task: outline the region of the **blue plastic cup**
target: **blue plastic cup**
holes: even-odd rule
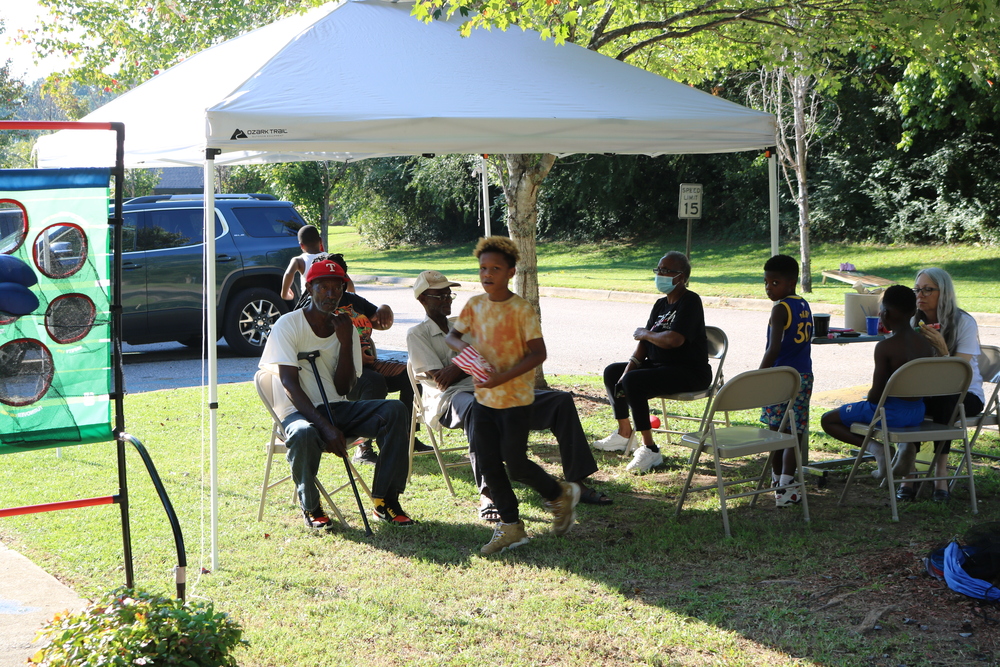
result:
[[[879,318],[878,316],[867,316],[866,319],[867,335],[874,336],[878,334]]]

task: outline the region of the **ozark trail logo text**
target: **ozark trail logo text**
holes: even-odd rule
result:
[[[281,128],[275,129],[250,129],[246,130],[236,129],[232,135],[230,140],[245,139],[256,136],[275,136],[287,134],[289,130]]]

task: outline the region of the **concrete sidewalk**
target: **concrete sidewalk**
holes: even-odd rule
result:
[[[0,667],[22,667],[26,662],[41,646],[34,641],[37,631],[59,611],[82,609],[85,603],[78,595],[25,557],[0,543]]]

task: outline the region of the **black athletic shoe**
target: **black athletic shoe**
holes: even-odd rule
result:
[[[367,447],[363,445],[358,447],[353,457],[353,462],[369,465],[375,465],[378,460],[378,455],[369,444]]]
[[[314,529],[326,529],[332,527],[332,521],[326,514],[321,505],[318,505],[317,508],[311,511],[303,510],[304,519],[307,527]]]
[[[408,526],[413,525],[417,522],[410,518],[401,507],[398,499],[375,499],[375,506],[372,511],[372,515],[376,520],[388,522],[398,526]]]

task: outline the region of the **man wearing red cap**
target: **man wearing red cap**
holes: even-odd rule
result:
[[[406,408],[398,400],[367,400],[351,402],[346,397],[362,372],[361,346],[358,333],[350,317],[338,310],[345,287],[346,275],[343,268],[332,260],[315,261],[306,273],[306,289],[312,299],[304,308],[290,312],[276,320],[263,352],[259,368],[277,375],[285,391],[275,397],[275,410],[281,420],[287,436],[288,459],[306,525],[312,528],[327,528],[331,523],[321,504],[316,482],[321,454],[326,451],[345,458],[349,440],[360,437],[375,439],[380,451],[371,488],[374,504],[372,517],[398,525],[410,525],[414,523],[401,508],[399,498],[405,487],[408,468],[408,424]],[[316,363],[334,423],[328,419],[317,380],[308,361],[299,359],[299,353],[319,352]]]

